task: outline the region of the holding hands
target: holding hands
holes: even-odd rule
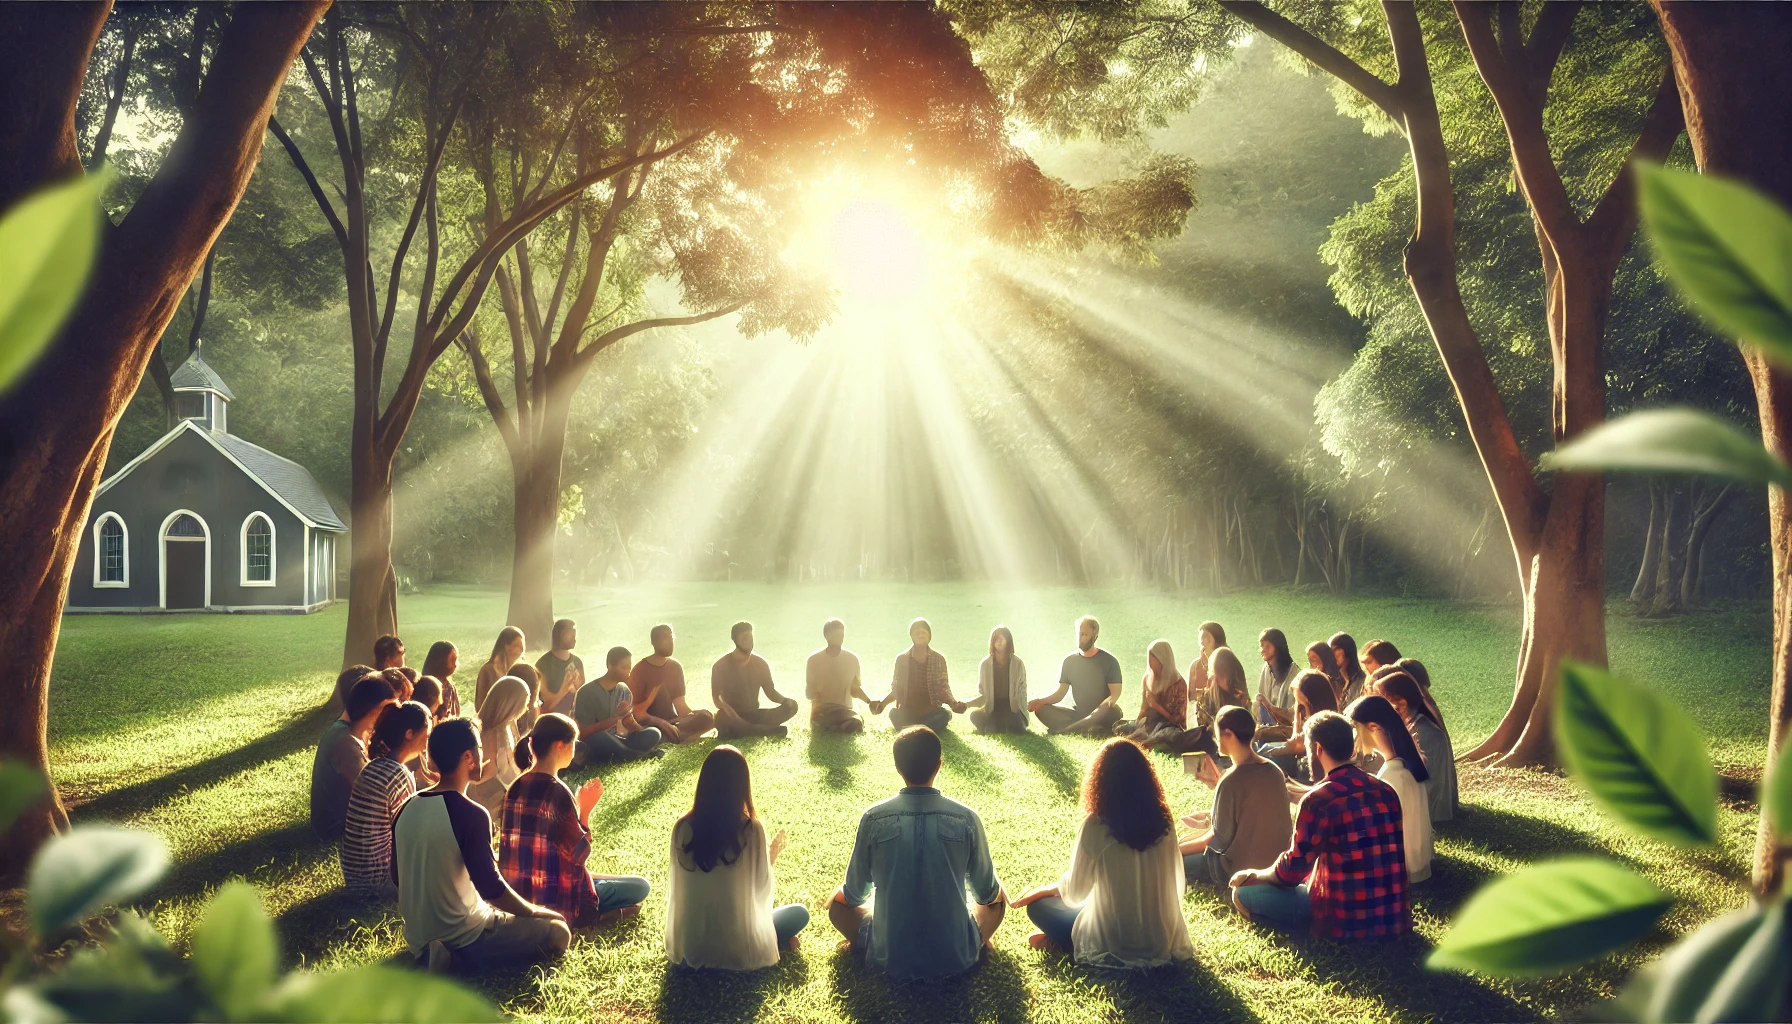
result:
[[[1058,886],[1054,884],[1037,887],[1020,897],[1011,901],[1010,906],[1017,908],[1022,908],[1042,898],[1060,896]]]

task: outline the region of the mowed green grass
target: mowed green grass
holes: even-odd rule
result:
[[[1184,902],[1198,954],[1194,963],[1140,975],[1093,971],[1027,948],[1028,921],[1017,911],[997,935],[995,956],[968,977],[930,986],[893,986],[836,948],[823,906],[843,875],[860,809],[897,789],[886,720],[858,739],[810,736],[746,742],[762,818],[791,837],[778,869],[778,900],[805,902],[815,916],[802,948],[773,969],[745,976],[668,970],[663,955],[663,886],[670,821],[685,808],[708,740],[655,761],[604,769],[607,795],[593,817],[593,870],[646,875],[657,887],[639,920],[610,931],[578,934],[568,958],[549,971],[482,980],[489,996],[520,1017],[560,1020],[853,1021],[1520,1020],[1575,1013],[1605,995],[1674,935],[1742,902],[1755,823],[1753,807],[1724,807],[1719,848],[1693,854],[1630,838],[1556,774],[1471,769],[1463,774],[1464,814],[1438,833],[1439,876],[1415,896],[1418,935],[1387,947],[1340,947],[1242,925],[1217,891],[1191,889]],[[346,901],[333,850],[308,828],[308,778],[314,745],[328,719],[319,709],[339,664],[343,609],[308,616],[71,617],[65,620],[52,693],[52,767],[77,821],[120,820],[166,836],[177,866],[144,904],[163,931],[183,939],[210,892],[233,876],[254,881],[278,921],[291,965],[336,966],[390,959],[403,949],[395,913]],[[1263,592],[1200,600],[1156,593],[938,585],[772,585],[735,582],[592,590],[561,595],[561,612],[578,620],[588,663],[617,643],[643,653],[651,624],[673,622],[696,702],[707,705],[707,666],[728,647],[728,625],[749,618],[783,692],[802,699],[801,668],[827,615],[843,616],[874,696],[882,696],[910,618],[928,616],[962,699],[975,692],[975,669],[993,624],[1010,625],[1040,694],[1071,644],[1074,617],[1092,612],[1126,671],[1130,711],[1148,643],[1165,636],[1187,664],[1201,619],[1222,621],[1251,665],[1258,630],[1279,625],[1297,647],[1343,628],[1362,640],[1383,636],[1427,663],[1460,750],[1489,732],[1509,701],[1517,635],[1516,611],[1429,601]],[[1680,898],[1674,911],[1641,948],[1557,978],[1506,984],[1425,970],[1423,959],[1465,897],[1492,875],[1547,856],[1591,851],[1626,859]],[[1758,767],[1765,744],[1769,619],[1763,602],[1660,623],[1610,616],[1613,666],[1672,693],[1710,735],[1716,761]],[[1076,793],[1093,739],[974,736],[959,723],[948,740],[941,788],[981,811],[1002,879],[1014,895],[1061,873],[1080,817]],[[446,588],[402,600],[402,632],[416,660],[434,639],[450,639],[462,648],[462,679],[468,686],[505,614],[502,592]],[[1208,806],[1210,794],[1165,757],[1159,761],[1178,814]]]

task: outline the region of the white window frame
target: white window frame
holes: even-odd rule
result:
[[[95,522],[93,528],[93,586],[97,589],[111,589],[128,588],[130,584],[130,542],[128,524],[115,512],[109,511],[102,514]],[[117,522],[122,532],[123,544],[123,580],[111,581],[102,579],[103,554],[102,531],[107,520],[112,520]]]
[[[253,511],[245,518],[239,532],[239,584],[244,587],[274,587],[277,582],[277,534],[275,525],[271,517],[260,511]],[[269,578],[265,580],[252,580],[248,574],[248,560],[247,541],[249,528],[258,518],[267,524],[269,536]]]
[[[167,535],[168,529],[182,515],[190,516],[200,524],[204,537],[204,577],[203,606],[199,611],[212,608],[212,570],[213,545],[208,523],[201,515],[189,509],[181,508],[173,511],[166,516],[157,532],[158,564],[158,605],[166,611],[166,560],[167,546],[170,542]],[[173,543],[193,543],[191,540],[177,540]]]

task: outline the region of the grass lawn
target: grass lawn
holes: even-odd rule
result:
[[[1693,854],[1628,837],[1558,775],[1466,770],[1463,815],[1437,832],[1437,879],[1416,892],[1417,934],[1394,946],[1350,948],[1272,934],[1240,923],[1215,891],[1194,888],[1185,897],[1197,961],[1139,976],[1091,970],[1027,948],[1024,911],[1010,915],[988,963],[965,978],[926,986],[893,986],[836,948],[823,905],[842,877],[860,809],[896,790],[887,719],[858,739],[794,733],[787,741],[746,741],[761,817],[791,838],[777,869],[779,902],[803,901],[815,916],[801,948],[770,970],[744,976],[668,971],[662,954],[663,886],[670,821],[687,807],[696,769],[711,741],[676,750],[665,759],[606,769],[607,795],[593,816],[593,870],[646,875],[656,887],[639,919],[614,931],[576,935],[569,956],[551,972],[485,979],[487,994],[520,1017],[563,1020],[985,1021],[1390,1020],[1524,1020],[1568,1014],[1605,995],[1672,935],[1742,902],[1755,825],[1753,806],[1720,811],[1721,847]],[[259,885],[294,964],[336,966],[387,959],[402,949],[396,914],[345,901],[333,846],[316,841],[308,826],[308,775],[344,633],[342,607],[312,616],[71,617],[65,620],[51,697],[52,768],[77,821],[120,820],[164,835],[177,866],[144,905],[167,934],[184,937],[208,893],[233,876]],[[739,583],[580,591],[561,595],[561,612],[578,620],[588,664],[614,643],[644,653],[651,624],[672,621],[698,703],[707,704],[706,667],[728,647],[728,624],[747,617],[784,693],[801,698],[801,667],[827,615],[843,616],[875,697],[915,615],[929,616],[961,698],[971,695],[990,626],[1006,622],[1040,686],[1072,643],[1072,619],[1087,611],[1103,620],[1102,645],[1121,657],[1132,711],[1147,644],[1166,635],[1186,665],[1201,619],[1222,621],[1250,665],[1259,629],[1279,625],[1297,648],[1344,628],[1362,641],[1383,636],[1428,665],[1460,751],[1492,729],[1509,700],[1517,634],[1515,611],[1437,602],[1260,592],[1200,601],[1148,592],[989,589],[970,585],[787,586]],[[1422,959],[1464,897],[1489,876],[1549,855],[1592,850],[1626,859],[1680,899],[1646,948],[1554,979],[1500,984],[1424,970]],[[1758,767],[1765,746],[1769,621],[1764,602],[1660,623],[1614,614],[1609,623],[1613,667],[1670,691],[1707,729],[1717,762]],[[1062,872],[1080,819],[1076,793],[1093,739],[977,736],[955,723],[940,787],[983,814],[998,871],[1013,896]],[[415,659],[441,637],[459,644],[467,689],[503,618],[503,593],[444,588],[402,600],[403,634]],[[1160,758],[1178,814],[1208,806],[1210,792]]]

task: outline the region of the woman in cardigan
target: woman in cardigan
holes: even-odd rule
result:
[[[973,709],[968,716],[974,729],[981,733],[1025,732],[1028,728],[1026,666],[1015,654],[1011,631],[1005,626],[998,626],[992,632],[989,643],[989,653],[979,666],[979,696],[966,704]]]

